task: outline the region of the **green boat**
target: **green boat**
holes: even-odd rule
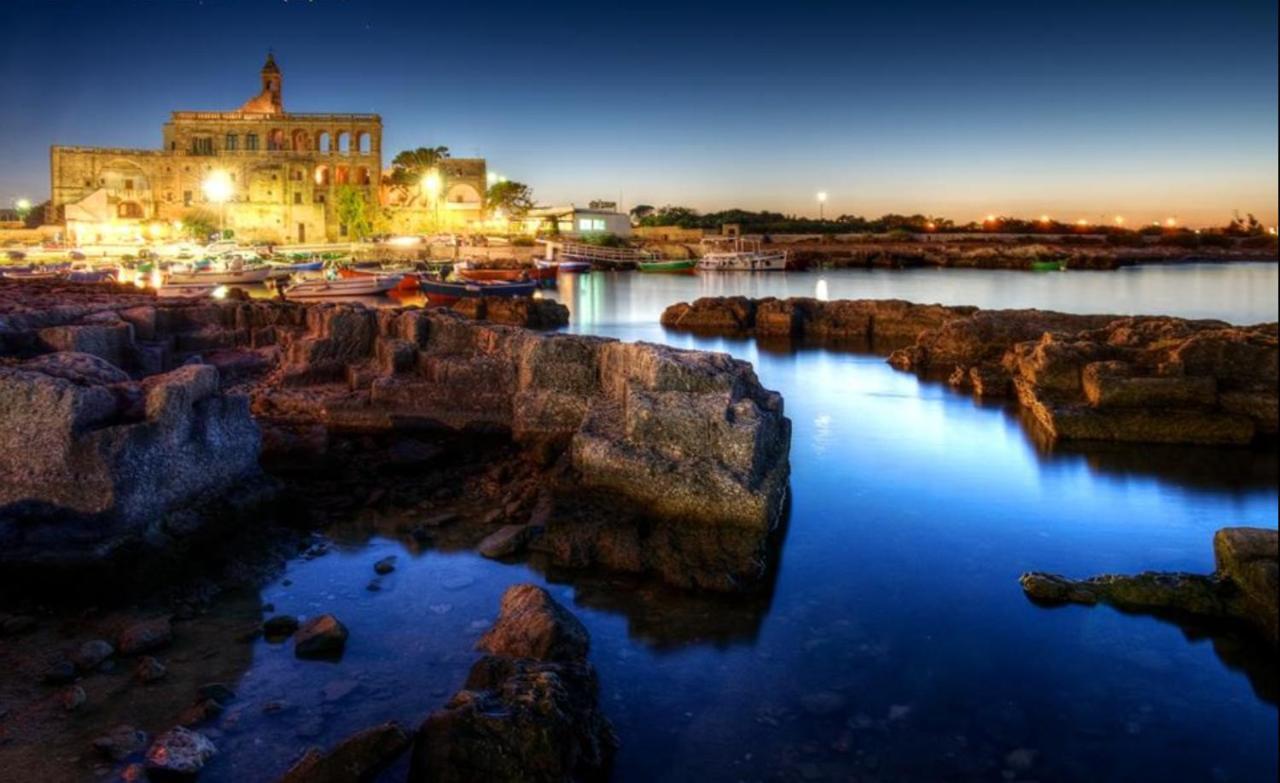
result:
[[[637,267],[640,272],[653,273],[685,273],[694,271],[696,264],[696,259],[681,259],[677,260],[646,261],[638,262]]]
[[[1065,271],[1067,267],[1066,261],[1063,259],[1052,260],[1038,259],[1030,262],[1030,269],[1033,271]]]

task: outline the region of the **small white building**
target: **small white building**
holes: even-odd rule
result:
[[[594,201],[590,207],[580,207],[572,204],[564,206],[533,208],[524,215],[525,230],[531,233],[542,232],[556,232],[563,236],[579,237],[585,234],[597,234],[606,233],[628,238],[631,233],[631,223],[628,215],[617,211],[613,205],[602,205]]]

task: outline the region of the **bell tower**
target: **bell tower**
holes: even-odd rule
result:
[[[269,52],[265,63],[261,71],[262,95],[269,96],[272,106],[282,111],[282,74],[274,59],[273,54]]]

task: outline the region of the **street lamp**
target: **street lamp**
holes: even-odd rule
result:
[[[431,168],[423,178],[421,185],[422,189],[434,205],[435,215],[435,230],[439,231],[439,197],[443,188],[443,183],[439,171]]]
[[[486,174],[486,179],[487,185],[491,187],[498,182],[500,177],[497,173],[489,170]]]
[[[819,218],[821,222],[824,218],[824,206],[828,198],[828,194],[825,192],[818,192],[816,196],[819,206]]]
[[[207,201],[218,204],[220,209],[220,221],[219,240],[225,237],[225,204],[231,197],[233,193],[233,188],[230,177],[225,171],[218,170],[209,173],[202,183],[202,191]]]
[[[31,211],[32,207],[31,201],[26,198],[18,198],[14,203],[16,213],[19,220],[24,221],[26,220]]]

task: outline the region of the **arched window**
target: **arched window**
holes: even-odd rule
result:
[[[268,135],[268,150],[273,151],[283,150],[285,147],[285,135],[283,130],[279,129],[272,129]]]
[[[310,149],[310,141],[308,133],[304,130],[300,129],[295,129],[292,135],[292,149],[296,151],[305,151]]]
[[[314,177],[315,184],[318,186],[328,186],[330,181],[329,168],[328,166],[322,164],[317,166],[315,170]]]
[[[446,202],[451,203],[479,204],[482,199],[478,190],[470,184],[461,183],[450,186],[445,196]]]
[[[291,172],[291,179],[294,181],[303,181],[305,178],[305,168],[294,168]]]
[[[117,214],[118,218],[133,219],[140,219],[144,216],[142,208],[137,202],[126,202],[118,203]]]
[[[351,141],[349,132],[343,131],[338,133],[337,142],[337,150],[339,154],[349,154],[351,148],[350,143]]]
[[[355,169],[355,184],[365,186],[371,184],[368,167],[361,166]]]
[[[317,140],[317,150],[323,153],[331,153],[331,137],[329,132],[325,131],[321,131],[318,135]]]
[[[335,168],[335,184],[342,185],[349,183],[349,171],[347,166],[343,165],[340,165]]]
[[[360,155],[367,155],[372,153],[372,146],[371,135],[366,131],[359,131],[357,138],[357,144]]]

